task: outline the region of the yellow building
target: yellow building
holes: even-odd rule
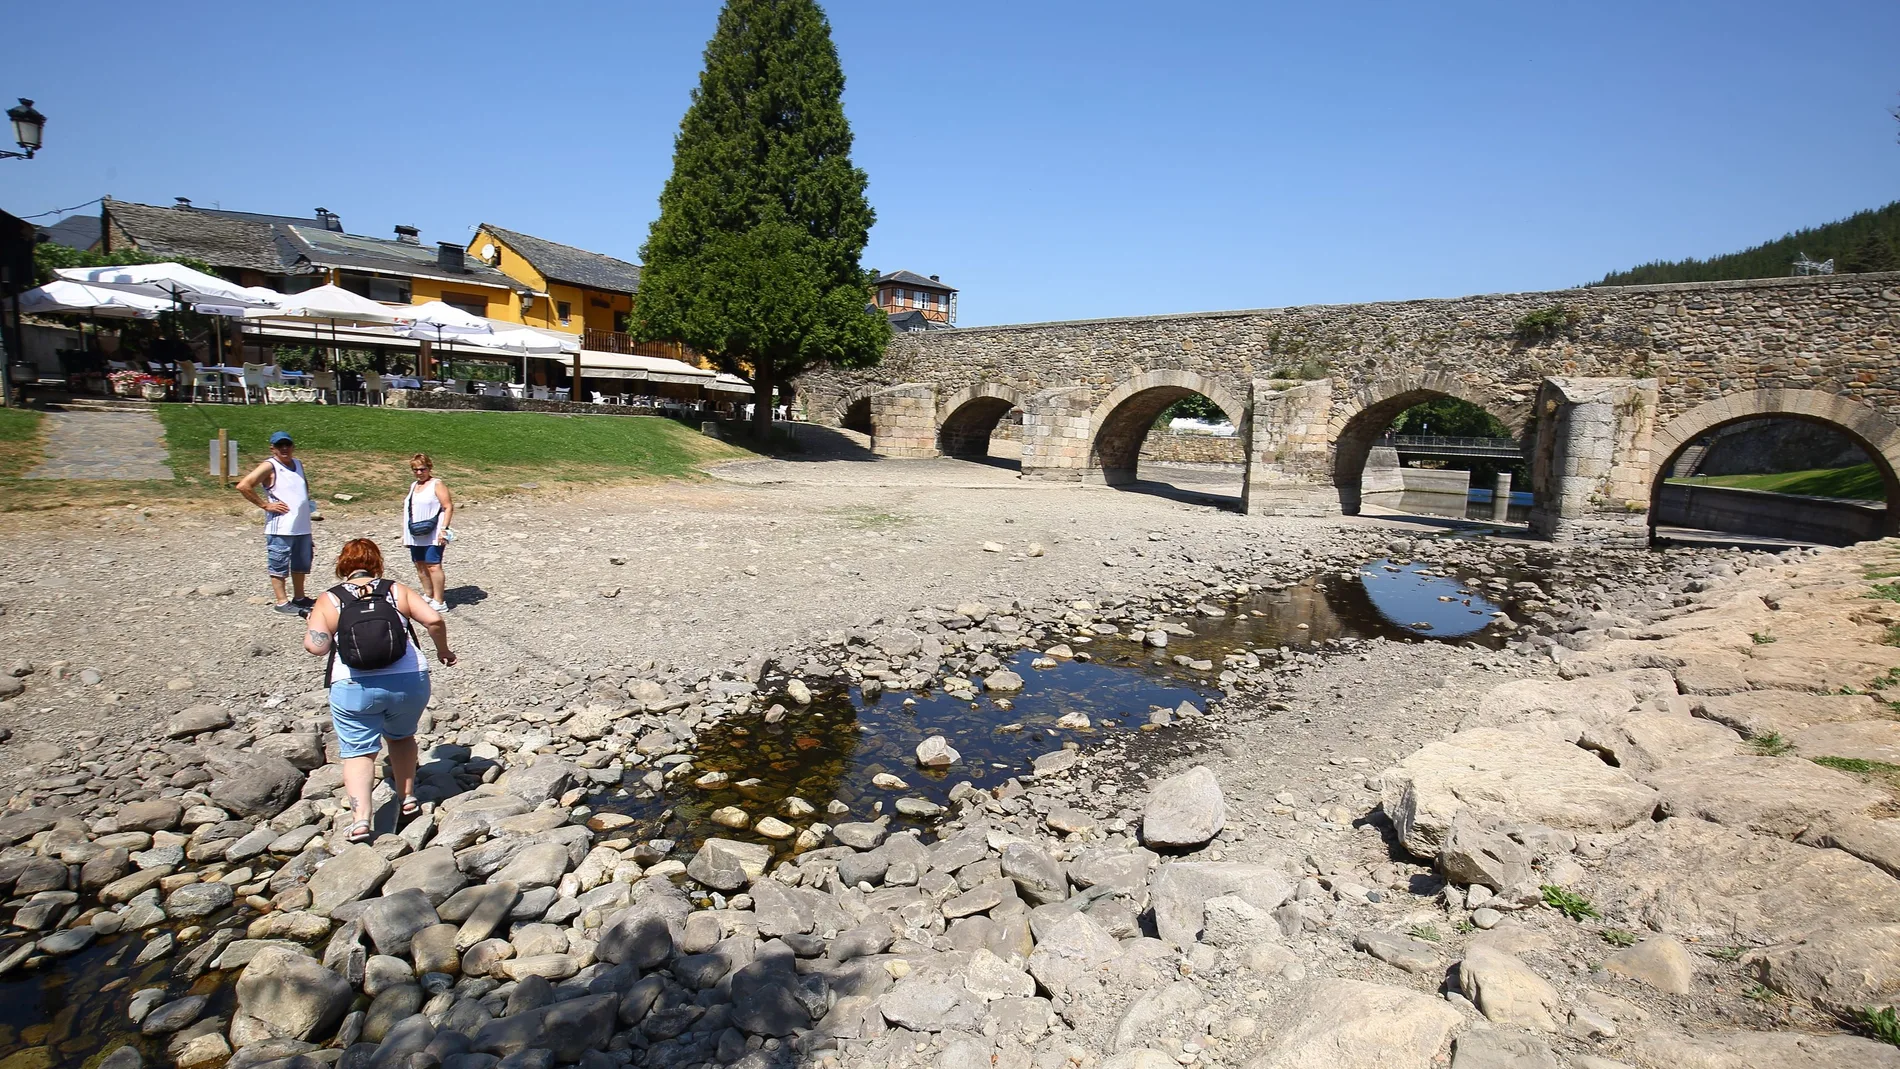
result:
[[[581,336],[583,349],[602,353],[678,356],[675,346],[636,343],[627,330],[640,280],[640,265],[483,223],[467,246],[468,259],[497,269],[524,291],[520,301],[520,321],[528,325]]]

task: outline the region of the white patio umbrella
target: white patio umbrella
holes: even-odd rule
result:
[[[84,314],[105,317],[151,319],[172,308],[172,302],[167,298],[104,286],[96,286],[57,278],[49,284],[18,294],[18,310],[24,314]]]
[[[333,285],[327,284],[294,294],[287,295],[274,314],[276,318],[304,319],[313,321],[313,340],[322,341],[314,323],[328,321],[332,330],[332,349],[336,348],[336,328],[339,322],[350,324],[393,324],[399,322],[399,310]]]
[[[493,326],[487,319],[439,301],[430,301],[423,304],[399,310],[400,320],[395,328],[396,332],[412,338],[429,340],[439,345],[450,338],[461,337],[480,343],[493,334]],[[419,365],[417,369],[419,376],[422,370]]]
[[[227,304],[238,306],[261,306],[269,301],[259,297],[254,289],[172,262],[88,268],[60,268],[55,273],[63,279],[81,283],[107,286],[166,297],[179,305],[201,303]]]

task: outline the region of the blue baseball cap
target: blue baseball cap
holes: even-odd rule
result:
[[[269,437],[268,441],[271,446],[275,446],[281,444],[294,444],[292,437],[288,432],[280,430],[272,433]]]

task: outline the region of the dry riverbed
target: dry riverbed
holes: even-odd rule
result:
[[[1900,993],[1890,763],[1900,764],[1899,726],[1877,692],[1900,662],[1878,576],[1900,557],[1888,544],[1820,554],[1553,554],[1506,540],[1435,539],[1436,528],[1370,521],[1262,520],[1105,488],[1033,486],[982,464],[747,462],[714,481],[466,502],[449,568],[456,669],[440,670],[425,734],[424,817],[346,848],[317,665],[299,650],[300,626],[262,606],[254,517],[141,506],[9,518],[0,547],[0,786],[9,801],[0,822],[0,983],[46,990],[45,1008],[0,1016],[3,1069],[88,1064],[372,1069],[776,1065],[1406,1067],[1900,1066],[1900,1051],[1857,1034]],[[783,796],[703,768],[695,744],[710,733],[816,746],[827,701],[947,693],[1004,712],[1082,659],[1165,658],[1175,648],[1200,700],[1114,712],[1127,731],[1076,719],[1027,725],[1035,760],[995,772],[931,739],[872,796]],[[1482,644],[1358,638],[1209,650],[1190,645],[1257,601],[1380,557],[1446,577],[1457,598],[1514,596]],[[394,547],[396,519],[329,506],[318,555],[361,533]]]

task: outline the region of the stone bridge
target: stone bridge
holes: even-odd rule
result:
[[[875,453],[892,457],[984,455],[999,419],[1020,409],[1023,477],[1131,482],[1144,438],[1160,413],[1185,395],[1200,394],[1218,405],[1240,431],[1245,474],[1242,508],[1256,514],[1356,513],[1360,472],[1373,442],[1403,409],[1438,396],[1458,397],[1491,411],[1524,443],[1534,496],[1532,529],[1553,540],[1640,544],[1648,538],[1647,510],[1673,457],[1712,429],[1756,416],[1786,416],[1830,424],[1859,441],[1884,473],[1890,506],[1900,506],[1900,355],[1900,272],[1617,288],[969,328],[897,335],[878,367],[855,371],[815,367],[795,384],[811,420],[870,432]]]

